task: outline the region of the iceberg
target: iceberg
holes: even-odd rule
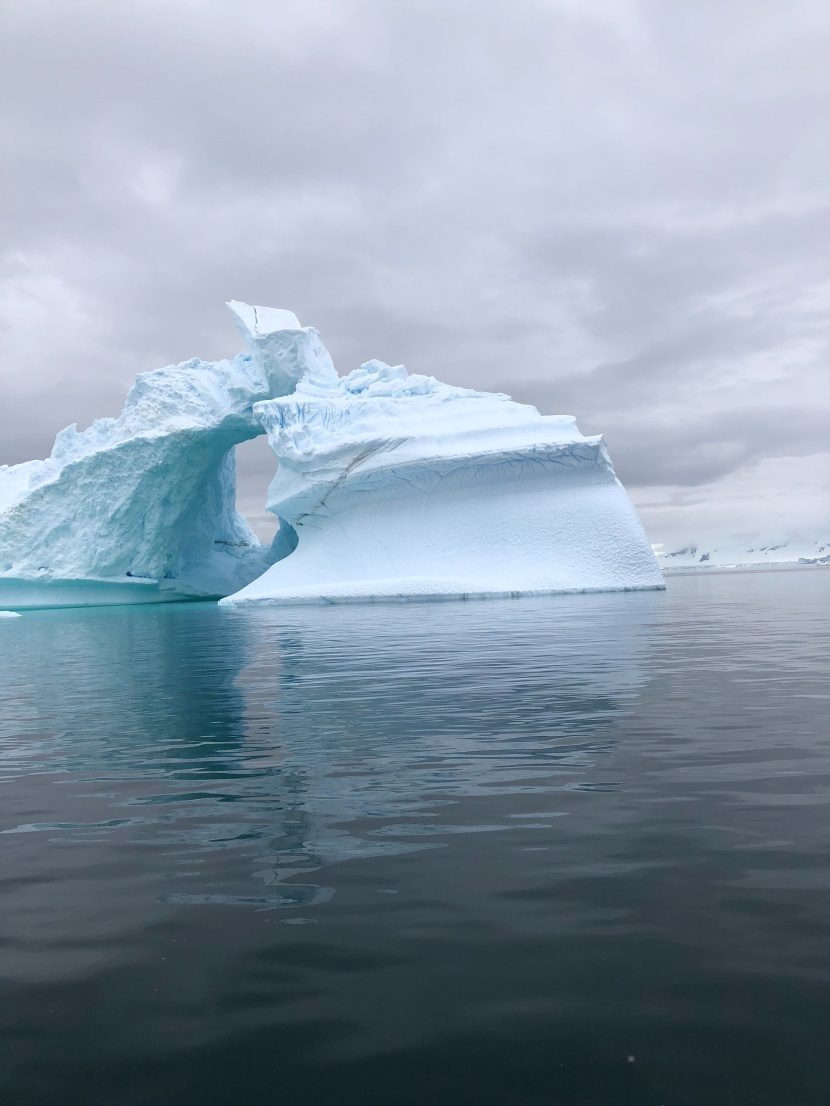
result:
[[[229,302],[246,349],[232,360],[187,362],[139,375],[118,418],[99,419],[81,433],[73,425],[59,433],[49,459],[0,468],[0,606],[7,608],[220,598],[224,605],[496,597],[549,593],[663,588],[662,574],[636,513],[616,475],[602,437],[584,437],[571,416],[546,416],[503,395],[456,387],[374,360],[341,379],[315,328],[303,327],[293,312]],[[264,432],[279,464],[266,503],[281,525],[271,546],[262,547],[236,508],[234,447]]]

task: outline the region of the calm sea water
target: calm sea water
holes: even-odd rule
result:
[[[207,604],[40,612],[0,622],[0,1097],[1,1106],[221,1106],[304,1103],[313,1106],[649,1106],[807,1106],[830,1102],[830,742],[828,738],[830,570],[672,578],[667,592],[475,603],[234,611]]]

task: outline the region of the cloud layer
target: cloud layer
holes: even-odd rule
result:
[[[400,6],[377,0],[132,0],[116,5],[103,0],[9,0],[0,58],[5,142],[0,269],[0,463],[47,454],[57,428],[117,411],[136,372],[189,357],[231,355],[237,339],[221,305],[229,297],[289,307],[320,329],[342,372],[374,355],[460,384],[497,388],[547,410],[577,414],[583,431],[602,432],[655,541],[686,540],[688,529],[729,525],[751,532],[770,526],[770,474],[796,484],[801,514],[776,523],[808,530],[830,525],[827,350],[829,170],[825,121],[830,89],[825,63],[830,14],[822,0],[702,0],[694,5],[648,0],[417,0]],[[260,450],[241,459],[240,499],[247,509],[262,499],[269,460]]]

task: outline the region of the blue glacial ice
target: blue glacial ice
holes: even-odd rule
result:
[[[0,607],[9,608],[159,601],[226,596],[261,574],[282,549],[284,534],[270,549],[262,546],[236,508],[235,445],[263,433],[252,407],[258,401],[295,391],[300,382],[307,393],[335,386],[338,377],[315,330],[301,327],[293,314],[234,303],[228,304],[245,339],[246,351],[230,361],[191,361],[139,375],[118,418],[99,419],[81,433],[72,425],[58,433],[50,458],[0,468]]]
[[[582,436],[571,416],[546,416],[505,396],[459,388],[373,360],[341,379],[315,329],[302,326],[292,312],[230,303],[247,349],[231,361],[206,362],[195,360],[139,376],[118,419],[100,419],[82,434],[73,426],[59,433],[49,459],[0,469],[0,605],[6,608],[217,597],[226,605],[475,597],[662,587],[662,576],[637,515],[615,474],[602,438]],[[281,519],[273,545],[262,547],[235,508],[234,446],[265,432],[279,465],[268,493],[268,509]]]

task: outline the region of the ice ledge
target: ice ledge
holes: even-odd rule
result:
[[[330,586],[325,589],[286,589],[280,593],[262,598],[240,595],[225,597],[219,601],[219,606],[228,608],[256,605],[277,606],[290,605],[324,605],[495,600],[512,600],[536,597],[650,591],[665,591],[665,583],[635,585],[537,588],[520,590],[503,590],[489,589],[478,591],[467,590],[457,581],[430,578],[421,580],[411,578],[404,581],[375,580],[363,581],[363,590],[356,590],[351,582]]]

